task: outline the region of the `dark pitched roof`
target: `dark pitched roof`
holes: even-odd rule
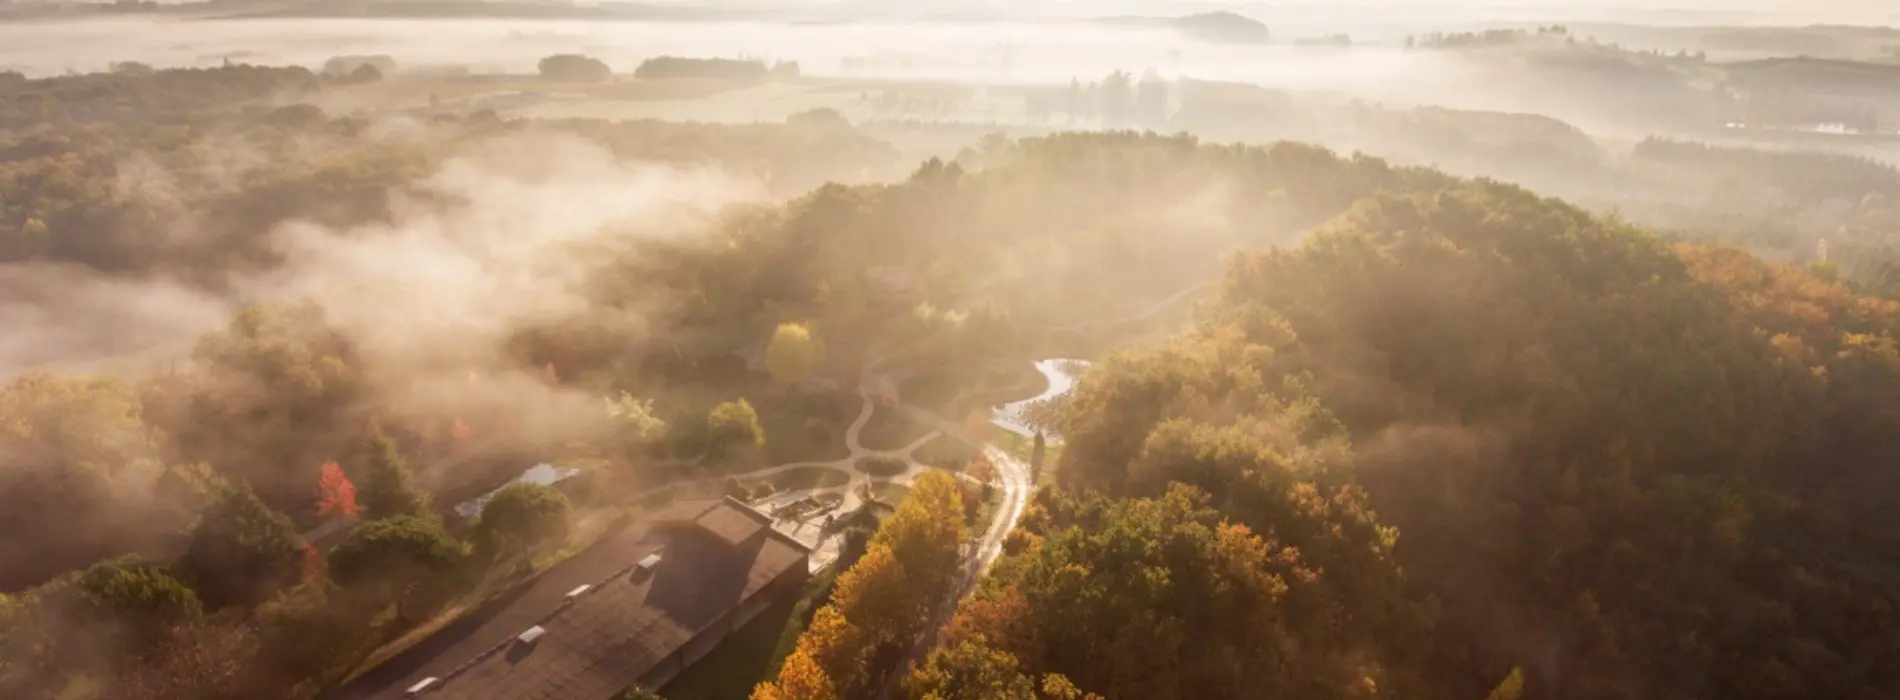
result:
[[[739,502],[726,499],[675,503],[549,570],[529,586],[463,619],[336,693],[336,699],[398,699],[410,686],[430,676],[442,679],[427,700],[608,700],[790,568],[806,565],[809,549],[769,527],[769,520]],[[629,576],[635,562],[658,551],[663,558],[649,576]],[[516,636],[537,625],[547,632],[532,646],[512,644]],[[570,602],[566,594],[582,584],[594,587]],[[748,530],[739,521],[760,525]],[[736,542],[729,537],[747,532]]]
[[[770,529],[769,518],[747,507],[726,507],[728,503],[722,502],[718,506],[707,509],[694,517],[691,524],[731,547],[735,547]]]

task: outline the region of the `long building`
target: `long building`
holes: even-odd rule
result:
[[[808,579],[809,548],[772,527],[769,518],[735,499],[677,502],[557,565],[521,589],[460,620],[342,688],[333,697],[340,700],[610,700],[633,684],[656,689],[715,648],[724,638],[784,596],[797,596]]]

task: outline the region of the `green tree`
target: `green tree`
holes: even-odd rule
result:
[[[746,453],[754,453],[764,447],[766,437],[755,410],[746,399],[742,398],[718,404],[709,412],[706,425],[708,455],[715,458],[731,458]]]
[[[251,669],[267,679],[279,678],[290,682],[331,671],[340,663],[355,660],[352,656],[365,644],[373,633],[369,619],[359,610],[351,609],[348,596],[334,595],[338,589],[322,586],[302,586],[277,599],[260,606],[257,612],[259,627],[257,660]]]
[[[200,369],[195,373],[147,385],[146,404],[154,425],[162,429],[183,460],[206,463],[229,479],[247,482],[265,502],[285,512],[304,513],[312,505],[309,465],[323,464],[352,445],[361,435],[356,409],[366,390],[354,368],[355,346],[329,322],[327,311],[314,303],[269,303],[244,309],[222,330],[202,337],[192,355]]]
[[[610,67],[600,60],[580,54],[557,54],[542,58],[537,65],[541,77],[553,80],[579,82],[602,82],[612,79],[613,73]]]
[[[206,604],[214,608],[255,605],[297,582],[303,558],[302,541],[289,518],[266,505],[245,485],[223,485],[216,493],[210,506],[194,529],[178,566],[185,579],[190,581]]]
[[[787,386],[797,385],[809,379],[823,357],[824,348],[822,343],[804,323],[783,323],[777,327],[766,350],[766,365],[773,379]]]
[[[137,396],[123,382],[101,377],[65,378],[42,372],[26,372],[0,387],[0,527],[11,533],[47,533],[53,536],[14,535],[0,551],[0,587],[25,588],[108,556],[149,546],[153,536],[188,523],[180,522],[192,503],[176,510],[157,508],[151,499],[165,470],[153,459],[156,451]]]
[[[1030,461],[1029,463],[1032,483],[1040,481],[1046,454],[1046,442],[1043,431],[1038,430],[1034,433]]]
[[[397,602],[399,614],[407,607],[428,597],[442,582],[442,578],[459,564],[463,555],[463,547],[448,535],[437,521],[407,515],[401,515],[384,519],[362,522],[328,553],[327,562],[331,577],[338,585],[372,593],[377,599]]]
[[[570,503],[564,494],[549,486],[531,483],[515,483],[503,488],[483,505],[480,518],[473,529],[473,540],[492,551],[498,552],[510,547],[532,549],[564,540],[568,531]]]
[[[112,625],[124,630],[125,639],[133,650],[144,650],[158,643],[173,626],[198,617],[202,613],[201,603],[191,589],[161,567],[128,556],[98,563],[77,574],[69,584],[57,586],[55,597],[62,604],[71,605],[81,618],[93,624]]]
[[[366,520],[374,520],[402,516],[428,517],[432,515],[427,496],[412,484],[410,471],[393,440],[377,426],[371,426],[363,448],[363,475],[358,481],[358,497]]]
[[[644,450],[666,432],[666,423],[654,415],[652,399],[638,399],[623,390],[617,398],[606,399],[607,429],[610,433],[608,441],[624,454],[636,454]]]
[[[141,659],[163,651],[178,631],[201,621],[201,606],[192,591],[161,567],[129,556],[98,562],[82,571],[68,573],[15,599],[0,600],[0,689],[10,697],[54,697],[77,682],[92,686],[136,666]]]

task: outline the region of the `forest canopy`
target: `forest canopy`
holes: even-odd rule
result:
[[[489,113],[363,118],[296,101],[330,85],[304,69],[145,70],[0,83],[0,283],[54,309],[49,279],[136,286],[160,280],[217,318],[161,362],[111,376],[15,371],[0,388],[0,525],[25,534],[1,547],[0,696],[97,698],[187,683],[193,700],[316,695],[392,639],[570,541],[574,516],[650,486],[723,479],[764,462],[814,463],[848,431],[879,363],[943,375],[957,390],[992,367],[1051,357],[1105,357],[1046,419],[1050,473],[995,566],[951,617],[934,652],[902,664],[958,569],[964,514],[991,507],[947,476],[922,477],[807,632],[766,697],[876,685],[916,698],[1483,697],[1890,697],[1900,692],[1900,527],[1888,516],[1900,477],[1900,310],[1887,269],[1767,262],[1734,247],[1684,242],[1520,188],[1298,143],[1240,145],[1121,131],[982,140],[954,158],[913,164],[834,113],[754,125],[502,120]],[[1889,226],[1892,168],[1822,156],[1759,155],[1657,140],[1608,172],[1656,177],[1752,205],[1783,248],[1806,245],[1793,221],[1820,212],[1853,250],[1877,251]],[[511,486],[465,531],[451,511],[550,455],[585,467],[578,492]],[[397,262],[323,278],[310,265],[357,257]],[[389,289],[427,289],[458,304],[415,308]],[[1575,160],[1569,130],[1518,119]],[[1719,227],[1700,204],[1684,216],[1699,230]],[[641,198],[705,206],[614,208]],[[1701,181],[1686,173],[1713,164],[1733,177]],[[1428,112],[1426,129],[1472,116]],[[1739,229],[1713,239],[1763,245]]]
[[[1893,302],[1860,296],[1840,283],[1722,249],[1666,246],[1650,235],[1506,185],[1470,182],[1432,191],[1372,197],[1298,247],[1235,257],[1192,331],[1162,347],[1120,355],[1089,375],[1058,421],[1068,441],[1057,474],[1071,489],[1146,498],[1170,481],[1204,488],[1221,517],[1281,538],[1331,532],[1316,545],[1293,539],[1301,559],[1361,553],[1314,569],[1319,587],[1379,633],[1332,641],[1353,658],[1382,663],[1365,671],[1389,697],[1477,697],[1514,671],[1536,697],[1882,697],[1900,687],[1893,669],[1900,584],[1889,555],[1900,534],[1879,512],[1896,484],[1894,387],[1900,376]],[[1139,659],[1044,657],[1039,636],[1076,624],[1023,625],[991,608],[1008,602],[1041,612],[1074,608],[1071,598],[1044,599],[1016,567],[1050,566],[1051,546],[1155,517],[1074,505],[1071,496],[1045,494],[1047,516],[1032,517],[1023,549],[962,612],[970,629],[1035,673],[1058,672],[1097,692],[1122,687],[1109,674]],[[1068,526],[1078,508],[1108,522]],[[1175,577],[1207,566],[1170,566]],[[1393,610],[1390,623],[1362,613]]]

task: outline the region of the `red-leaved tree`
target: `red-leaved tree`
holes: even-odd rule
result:
[[[355,518],[362,510],[356,499],[356,488],[343,472],[337,462],[331,461],[324,464],[321,469],[319,484],[319,499],[317,515],[321,517],[339,516],[346,518]]]

